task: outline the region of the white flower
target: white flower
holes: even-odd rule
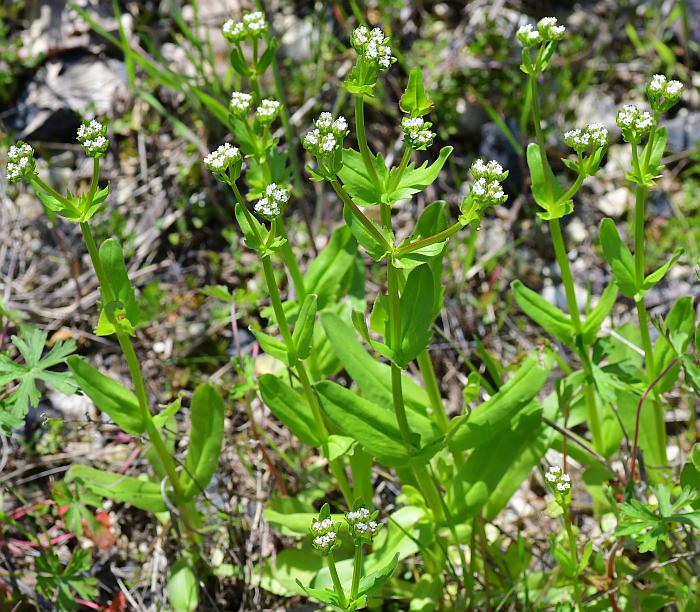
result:
[[[280,109],[280,105],[279,101],[271,99],[263,99],[256,110],[256,121],[261,124],[269,126],[276,118]]]
[[[618,113],[616,119],[616,123],[621,129],[625,141],[639,143],[642,138],[651,128],[654,122],[653,117],[648,111],[640,112],[636,106],[628,104],[623,106]]]
[[[105,137],[106,133],[106,126],[94,119],[89,121],[83,121],[77,131],[77,139],[83,147],[88,156],[98,158],[104,155],[109,145],[109,140]]]
[[[600,123],[592,123],[584,129],[573,129],[564,133],[565,144],[580,153],[590,152],[591,149],[594,150],[607,146],[608,142],[608,130]]]
[[[558,40],[564,37],[566,29],[564,26],[558,25],[558,20],[554,17],[544,17],[537,23],[538,30],[543,40],[547,41],[550,40]]]
[[[566,482],[559,482],[556,486],[557,490],[561,492],[568,491],[571,487],[570,483]]]
[[[302,139],[302,145],[314,155],[325,158],[342,146],[343,140],[347,134],[347,121],[342,115],[335,120],[330,112],[322,112],[314,122],[314,127],[306,133]]]
[[[247,115],[251,108],[253,103],[253,97],[249,94],[241,92],[232,92],[229,107],[231,111],[235,116],[240,117]]]
[[[667,79],[664,75],[654,74],[648,86],[648,90],[654,93],[663,94],[667,81]]]
[[[374,520],[376,513],[372,514],[366,507],[361,507],[356,510],[346,513],[346,518],[351,536],[357,539],[372,539],[381,525]]]
[[[346,514],[347,519],[351,522],[360,521],[369,518],[370,514],[369,510],[363,507],[355,511],[351,511]]]
[[[380,70],[387,70],[395,60],[391,55],[391,49],[383,32],[380,28],[375,28],[370,32],[366,26],[360,26],[353,31],[351,38],[351,43],[357,52],[366,62]]]
[[[18,141],[16,144],[11,146],[8,151],[7,178],[10,183],[15,183],[25,178],[29,178],[35,174],[34,150],[31,146],[22,141]]]
[[[405,140],[411,148],[418,150],[424,150],[432,144],[437,135],[429,129],[432,124],[419,117],[405,117],[402,121],[401,126],[405,136]]]
[[[203,161],[207,168],[214,173],[220,175],[226,172],[232,165],[241,160],[242,156],[238,148],[233,146],[227,142],[218,147],[217,149],[206,156]]]
[[[237,22],[232,19],[228,19],[224,24],[222,28],[222,32],[225,38],[229,41],[235,43],[242,41],[247,35],[246,28],[242,22]]]
[[[249,13],[243,16],[243,24],[248,33],[253,37],[260,37],[263,33],[267,31],[267,22],[265,21],[265,17],[263,13],[258,11],[256,12]]]
[[[473,162],[470,171],[473,177],[478,180],[482,178],[490,180],[504,181],[508,174],[496,160],[492,160],[486,163],[481,159],[478,159]]]
[[[683,84],[676,80],[668,80],[665,75],[655,74],[647,86],[647,95],[650,103],[653,109],[658,112],[663,112],[668,110],[680,100],[682,94]]]
[[[255,212],[265,218],[270,220],[280,215],[289,199],[289,194],[287,189],[279,186],[275,183],[271,183],[265,188],[263,197],[257,201],[254,207]]]
[[[516,36],[521,43],[526,47],[530,47],[542,41],[542,38],[538,30],[534,28],[532,24],[525,24],[517,29]]]
[[[501,204],[507,200],[507,196],[503,190],[501,183],[506,178],[508,174],[497,161],[493,160],[486,163],[481,159],[476,159],[472,165],[470,171],[475,180],[470,190],[470,194],[474,202],[482,209],[492,205]]]
[[[569,475],[563,472],[559,466],[551,466],[545,473],[545,478],[555,492],[555,493],[565,493],[571,489],[571,479]]]

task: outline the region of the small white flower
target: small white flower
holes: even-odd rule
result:
[[[682,94],[683,84],[676,80],[669,80],[663,75],[655,74],[647,86],[647,95],[650,103],[653,109],[658,112],[663,112],[668,110],[676,104],[680,99]]]
[[[217,149],[206,156],[203,161],[207,168],[214,173],[220,175],[226,172],[232,165],[241,160],[242,156],[238,148],[233,146],[227,142],[218,147]]]
[[[34,151],[32,147],[23,141],[18,141],[16,144],[11,146],[8,151],[7,178],[10,183],[15,183],[23,179],[32,177],[35,173]]]
[[[334,120],[332,114],[328,112],[322,112],[314,122],[314,126],[302,139],[302,145],[314,155],[319,157],[326,158],[332,153],[341,147],[343,140],[347,134],[347,121],[342,115]]]
[[[561,492],[564,492],[570,489],[571,487],[570,483],[566,482],[559,482],[556,486],[557,490]]]
[[[405,136],[405,140],[411,148],[418,150],[424,150],[432,144],[437,135],[429,129],[432,124],[419,117],[405,117],[402,121],[401,126]]]
[[[267,23],[264,14],[258,11],[244,15],[242,21],[245,28],[252,37],[260,37],[263,33],[267,31]]]
[[[275,183],[272,183],[265,188],[263,197],[257,201],[254,207],[255,212],[261,216],[269,220],[279,216],[282,212],[289,199],[289,194],[287,189],[279,186]]]
[[[242,22],[237,22],[232,19],[228,19],[224,24],[222,28],[222,32],[225,38],[229,41],[235,43],[242,41],[247,35],[246,28]]]
[[[269,126],[276,118],[280,109],[280,105],[279,101],[271,99],[263,99],[256,110],[256,121],[261,124]]]
[[[521,43],[526,47],[530,47],[542,41],[542,38],[538,30],[534,28],[532,24],[525,24],[517,29],[516,36]]]
[[[667,79],[664,75],[654,74],[648,86],[648,90],[654,93],[663,94],[667,81]]]
[[[94,119],[89,121],[83,121],[77,131],[77,139],[83,147],[88,156],[98,158],[104,155],[109,145],[109,140],[105,137],[106,133],[106,126]]]
[[[232,92],[229,107],[231,111],[235,116],[242,117],[246,115],[251,109],[253,102],[253,97],[249,94],[241,92]]]
[[[581,154],[607,146],[608,142],[608,130],[600,123],[592,123],[584,129],[574,129],[564,133],[565,144]]]
[[[550,40],[558,40],[564,37],[566,29],[564,26],[558,25],[558,20],[554,17],[544,17],[537,23],[538,30],[543,40],[547,41]]]
[[[621,129],[623,137],[626,142],[640,142],[642,138],[651,128],[653,124],[653,116],[648,111],[640,112],[636,106],[628,104],[623,106],[618,113],[616,119],[616,123]]]
[[[545,473],[545,478],[555,492],[555,498],[557,493],[565,493],[571,489],[571,479],[569,475],[563,472],[559,466],[551,466]]]
[[[375,28],[370,32],[366,26],[360,26],[353,31],[351,38],[351,43],[357,52],[366,62],[380,70],[387,70],[395,60],[391,55],[391,49],[386,38],[380,28]]]

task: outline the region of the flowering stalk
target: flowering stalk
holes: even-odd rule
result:
[[[554,199],[554,188],[547,161],[545,142],[541,121],[537,78],[547,67],[557,41],[564,37],[565,27],[558,25],[556,18],[542,18],[535,30],[530,24],[520,28],[517,35],[523,46],[523,65],[527,68],[530,97],[530,106],[537,145],[544,169],[543,175],[548,198],[555,208],[571,199],[577,193],[586,175],[598,168],[589,168],[584,163],[582,152],[592,145],[595,149],[590,159],[595,159],[596,149],[601,152],[607,144],[607,131],[604,136],[604,142],[596,135],[605,130],[599,125],[590,126],[585,130],[572,130],[565,135],[568,144],[577,151],[579,163],[575,167],[578,171],[577,180],[561,197]],[[556,258],[560,271],[567,301],[569,315],[578,339],[578,352],[586,377],[584,392],[592,438],[594,447],[599,452],[603,450],[603,442],[600,418],[592,377],[592,369],[590,360],[591,348],[583,342],[582,334],[583,328],[575,291],[575,287],[559,217],[550,216],[548,223]],[[535,63],[530,60],[530,51],[535,45],[540,45]]]

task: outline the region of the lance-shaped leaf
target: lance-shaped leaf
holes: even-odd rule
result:
[[[349,206],[344,205],[343,212],[343,216],[346,224],[357,241],[375,261],[379,261],[386,255],[387,249],[386,245],[382,243],[377,235],[366,227],[353,213]],[[376,228],[377,233],[383,236],[387,244],[391,244],[391,238],[387,231],[369,219],[369,222]]]
[[[401,178],[396,188],[390,193],[386,193],[381,196],[381,201],[387,203],[391,203],[408,198],[415,194],[423,191],[435,182],[448,158],[454,149],[450,145],[442,148],[437,159],[429,166],[427,161],[417,167],[412,163],[408,165]]]
[[[615,283],[611,281],[606,288],[597,304],[588,314],[583,324],[582,335],[584,345],[590,345],[595,339],[603,323],[608,316],[615,303],[618,293],[618,289]]]
[[[574,329],[570,317],[538,294],[525,286],[521,281],[515,280],[511,285],[517,302],[523,312],[546,331],[552,334],[563,344],[570,347],[574,346]]]
[[[260,330],[251,327],[249,329],[254,335],[264,352],[286,364],[289,362],[289,356],[287,347],[283,341]]]
[[[143,412],[139,405],[136,395],[128,389],[89,365],[83,358],[76,356],[68,357],[68,364],[78,385],[100,410],[104,411],[124,432],[138,436],[146,431],[146,425]]]
[[[119,243],[113,239],[107,239],[101,246],[99,250],[99,258],[114,295],[114,301],[120,302],[123,310],[119,315],[124,315],[132,327],[136,327],[139,322],[139,310],[135,295],[134,289],[128,277],[122,249]],[[112,325],[100,315],[100,335],[107,335],[115,331]],[[101,288],[105,306],[109,303],[106,297],[105,288]],[[107,330],[111,327],[112,331]]]
[[[298,357],[305,360],[309,355],[311,350],[314,327],[317,309],[317,296],[314,294],[308,294],[305,299],[301,307],[293,332],[293,338]]]
[[[352,149],[343,149],[343,166],[338,175],[344,187],[355,203],[361,206],[370,206],[380,204],[382,195],[382,191],[373,181],[366,167],[361,153]],[[386,178],[387,171],[382,154],[374,156],[370,153],[376,171],[381,182]]]
[[[601,222],[600,229],[600,239],[602,248],[605,258],[610,265],[616,282],[625,297],[634,297],[638,290],[636,280],[634,259],[632,254],[628,248],[621,239],[613,220],[608,217]]]
[[[192,398],[190,419],[191,425],[190,438],[181,479],[182,487],[186,497],[193,497],[208,486],[217,468],[222,446],[224,426],[224,405],[221,396],[216,388],[208,384],[202,384],[197,387]]]
[[[546,382],[555,358],[550,350],[538,350],[528,356],[516,372],[497,393],[470,413],[453,421],[447,438],[450,448],[463,451],[478,447],[491,442],[505,432],[516,429],[520,414],[534,399]]]
[[[95,469],[84,465],[73,465],[66,474],[65,482],[80,481],[83,485],[94,493],[121,503],[127,503],[142,510],[155,513],[168,511],[163,499],[160,484],[147,480],[127,476],[117,473]]]
[[[670,259],[664,264],[656,270],[645,277],[643,284],[643,289],[646,291],[663,279],[663,278],[670,269],[685,252],[683,248],[678,248]]]
[[[269,374],[264,374],[259,379],[258,383],[263,401],[273,414],[277,418],[303,443],[312,447],[319,447],[322,443],[321,433],[318,429],[308,403],[302,395],[276,376]]]
[[[397,364],[404,368],[426,348],[430,340],[431,334],[430,328],[435,315],[433,308],[435,293],[435,286],[431,267],[426,264],[413,269],[408,276],[404,290],[400,298],[400,310],[401,332],[400,345],[392,347],[397,354]]]
[[[527,161],[531,177],[531,189],[536,203],[545,210],[537,215],[544,220],[558,219],[573,212],[573,202],[569,200],[563,202],[559,201],[564,191],[552,171],[548,161],[542,158],[539,146],[535,143],[529,143],[527,150]]]
[[[318,256],[309,263],[304,278],[304,284],[307,291],[318,295],[318,310],[323,309],[332,299],[346,276],[353,266],[357,252],[357,243],[348,227],[343,226],[334,231],[328,243]]]

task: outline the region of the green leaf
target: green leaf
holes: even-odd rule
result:
[[[536,203],[546,211],[538,213],[539,217],[545,220],[558,219],[573,212],[573,202],[569,200],[562,202],[558,202],[564,191],[552,171],[548,161],[542,158],[539,147],[536,143],[530,143],[527,148],[527,160],[531,178],[531,189]]]
[[[344,279],[352,269],[357,253],[357,243],[348,227],[342,226],[334,231],[328,243],[318,256],[309,263],[304,278],[304,284],[307,292],[318,294],[318,309],[322,310],[334,298]]]
[[[109,239],[101,244],[99,251],[99,258],[110,285],[117,301],[121,302],[127,318],[132,327],[136,327],[139,322],[139,309],[135,294],[127,273],[122,248],[116,240]],[[103,299],[107,302],[102,289]]]
[[[399,556],[397,552],[389,563],[380,569],[364,577],[360,581],[358,591],[358,595],[365,595],[369,597],[378,595],[383,585],[389,580],[395,569],[398,563]]]
[[[667,262],[659,268],[645,277],[643,284],[643,289],[648,290],[660,281],[677,261],[686,251],[682,248],[678,248]]]
[[[575,331],[569,316],[535,292],[526,287],[521,281],[515,280],[511,285],[516,301],[525,314],[539,325],[546,331],[552,334],[563,344],[570,347],[575,346],[574,337]]]
[[[191,423],[190,438],[181,479],[182,488],[186,497],[193,497],[206,489],[216,471],[221,453],[224,429],[224,403],[218,390],[210,384],[201,384],[196,388],[192,398],[190,419]]]
[[[126,503],[143,510],[155,513],[168,511],[163,499],[160,484],[147,480],[127,476],[117,473],[95,469],[84,465],[73,465],[68,471],[65,478],[66,482],[78,481],[94,493],[121,503]]]
[[[372,402],[382,405],[391,405],[392,401],[391,372],[390,366],[379,362],[370,355],[357,340],[354,329],[333,312],[322,312],[321,317],[321,322],[335,353],[345,369],[364,395]],[[404,400],[409,411],[425,416],[427,414],[425,408],[430,403],[425,390],[420,386],[409,376],[402,374],[402,385]]]
[[[554,362],[554,354],[548,350],[537,350],[528,356],[512,377],[492,397],[468,414],[452,421],[448,438],[449,447],[462,452],[491,442],[505,431],[515,429],[520,414],[534,399],[546,382]]]
[[[587,316],[583,324],[582,332],[583,344],[588,345],[592,344],[596,337],[603,323],[608,316],[614,305],[618,294],[618,287],[612,282],[608,284],[596,305]]]
[[[400,297],[400,312],[401,330],[400,347],[394,347],[397,364],[404,368],[421,352],[426,348],[430,340],[431,334],[430,327],[434,319],[433,304],[435,290],[432,269],[427,265],[421,265],[409,273],[404,290]]]
[[[346,224],[357,241],[376,262],[384,258],[387,252],[387,247],[357,219],[348,206],[344,204],[343,211],[343,216]],[[379,234],[383,235],[386,241],[390,244],[391,238],[384,229],[380,227],[370,219],[370,223],[376,228]]]
[[[264,374],[259,379],[260,394],[263,400],[273,414],[277,418],[303,443],[312,447],[319,447],[322,442],[311,410],[303,396],[277,377],[270,374]]]
[[[374,183],[366,167],[361,153],[352,149],[343,149],[342,161],[343,165],[338,175],[344,187],[356,204],[363,206],[370,206],[380,204],[383,192]],[[380,178],[387,173],[382,155],[372,156],[373,162]]]
[[[306,359],[309,355],[311,351],[313,334],[317,309],[317,296],[314,294],[308,294],[305,299],[301,307],[293,332],[293,339],[299,359]]]
[[[673,359],[685,353],[695,330],[695,312],[693,306],[693,299],[690,295],[676,301],[665,318],[662,326],[668,337],[660,336],[653,349],[655,372],[655,377],[660,375],[670,364]],[[654,388],[657,393],[665,393],[671,389],[678,375],[680,368],[680,364],[676,364]]]
[[[153,416],[153,422],[156,428],[160,429],[165,426],[170,419],[180,410],[182,401],[182,394],[175,399],[175,400],[170,403],[159,413]]]
[[[433,106],[432,101],[425,94],[422,70],[418,68],[413,68],[409,74],[408,84],[405,91],[400,100],[400,109],[414,117],[421,117],[428,114],[431,110]]]
[[[329,381],[324,381],[316,385],[323,409],[331,420],[344,435],[351,437],[381,462],[388,466],[400,466],[408,464],[411,457],[401,441],[401,436],[393,412],[358,396],[353,392]]]
[[[418,220],[410,238],[404,244],[413,243],[433,236],[448,228],[448,215],[449,207],[445,201],[435,201],[425,208]],[[445,251],[446,241],[442,241],[422,248],[397,258],[394,263],[399,267],[406,269],[411,269],[423,263],[432,262]],[[441,302],[443,289],[440,284],[435,283],[440,295],[436,295],[436,303]],[[441,267],[442,259],[434,262]],[[432,271],[437,279],[435,266]]]
[[[399,200],[406,199],[424,190],[435,182],[448,158],[453,151],[453,147],[448,146],[441,148],[438,158],[429,166],[427,161],[418,167],[411,163],[407,167],[402,176],[397,187],[391,193],[381,194],[381,201],[388,203],[392,203]]]
[[[351,454],[355,441],[351,437],[333,434],[328,437],[327,445],[328,451],[328,460],[332,461],[346,455]]]
[[[258,329],[252,328],[252,327],[248,329],[253,333],[264,352],[288,365],[289,360],[287,348],[284,342],[273,336],[267,334]]]
[[[0,413],[0,428],[9,435],[13,428],[20,426],[30,407],[37,407],[41,394],[36,383],[42,381],[63,394],[72,394],[75,389],[75,384],[68,372],[57,372],[50,369],[65,362],[67,357],[76,349],[73,340],[56,342],[46,355],[42,357],[48,334],[33,327],[21,326],[19,336],[13,335],[11,341],[23,359],[24,363],[15,362],[5,353],[0,352],[0,388],[13,382],[19,383],[16,388],[2,403]]]
[[[638,291],[636,280],[634,258],[630,251],[621,239],[613,220],[609,218],[605,218],[601,223],[600,228],[600,239],[602,248],[605,258],[611,266],[612,272],[618,286],[625,297],[634,297]]]
[[[185,559],[179,559],[170,569],[169,576],[167,584],[168,598],[174,612],[193,612],[198,609],[199,599],[199,586],[197,578],[191,564]]]
[[[128,389],[89,365],[83,358],[76,356],[68,357],[68,364],[78,385],[100,410],[104,412],[125,432],[134,435],[140,435],[146,431],[146,423],[136,395]]]

